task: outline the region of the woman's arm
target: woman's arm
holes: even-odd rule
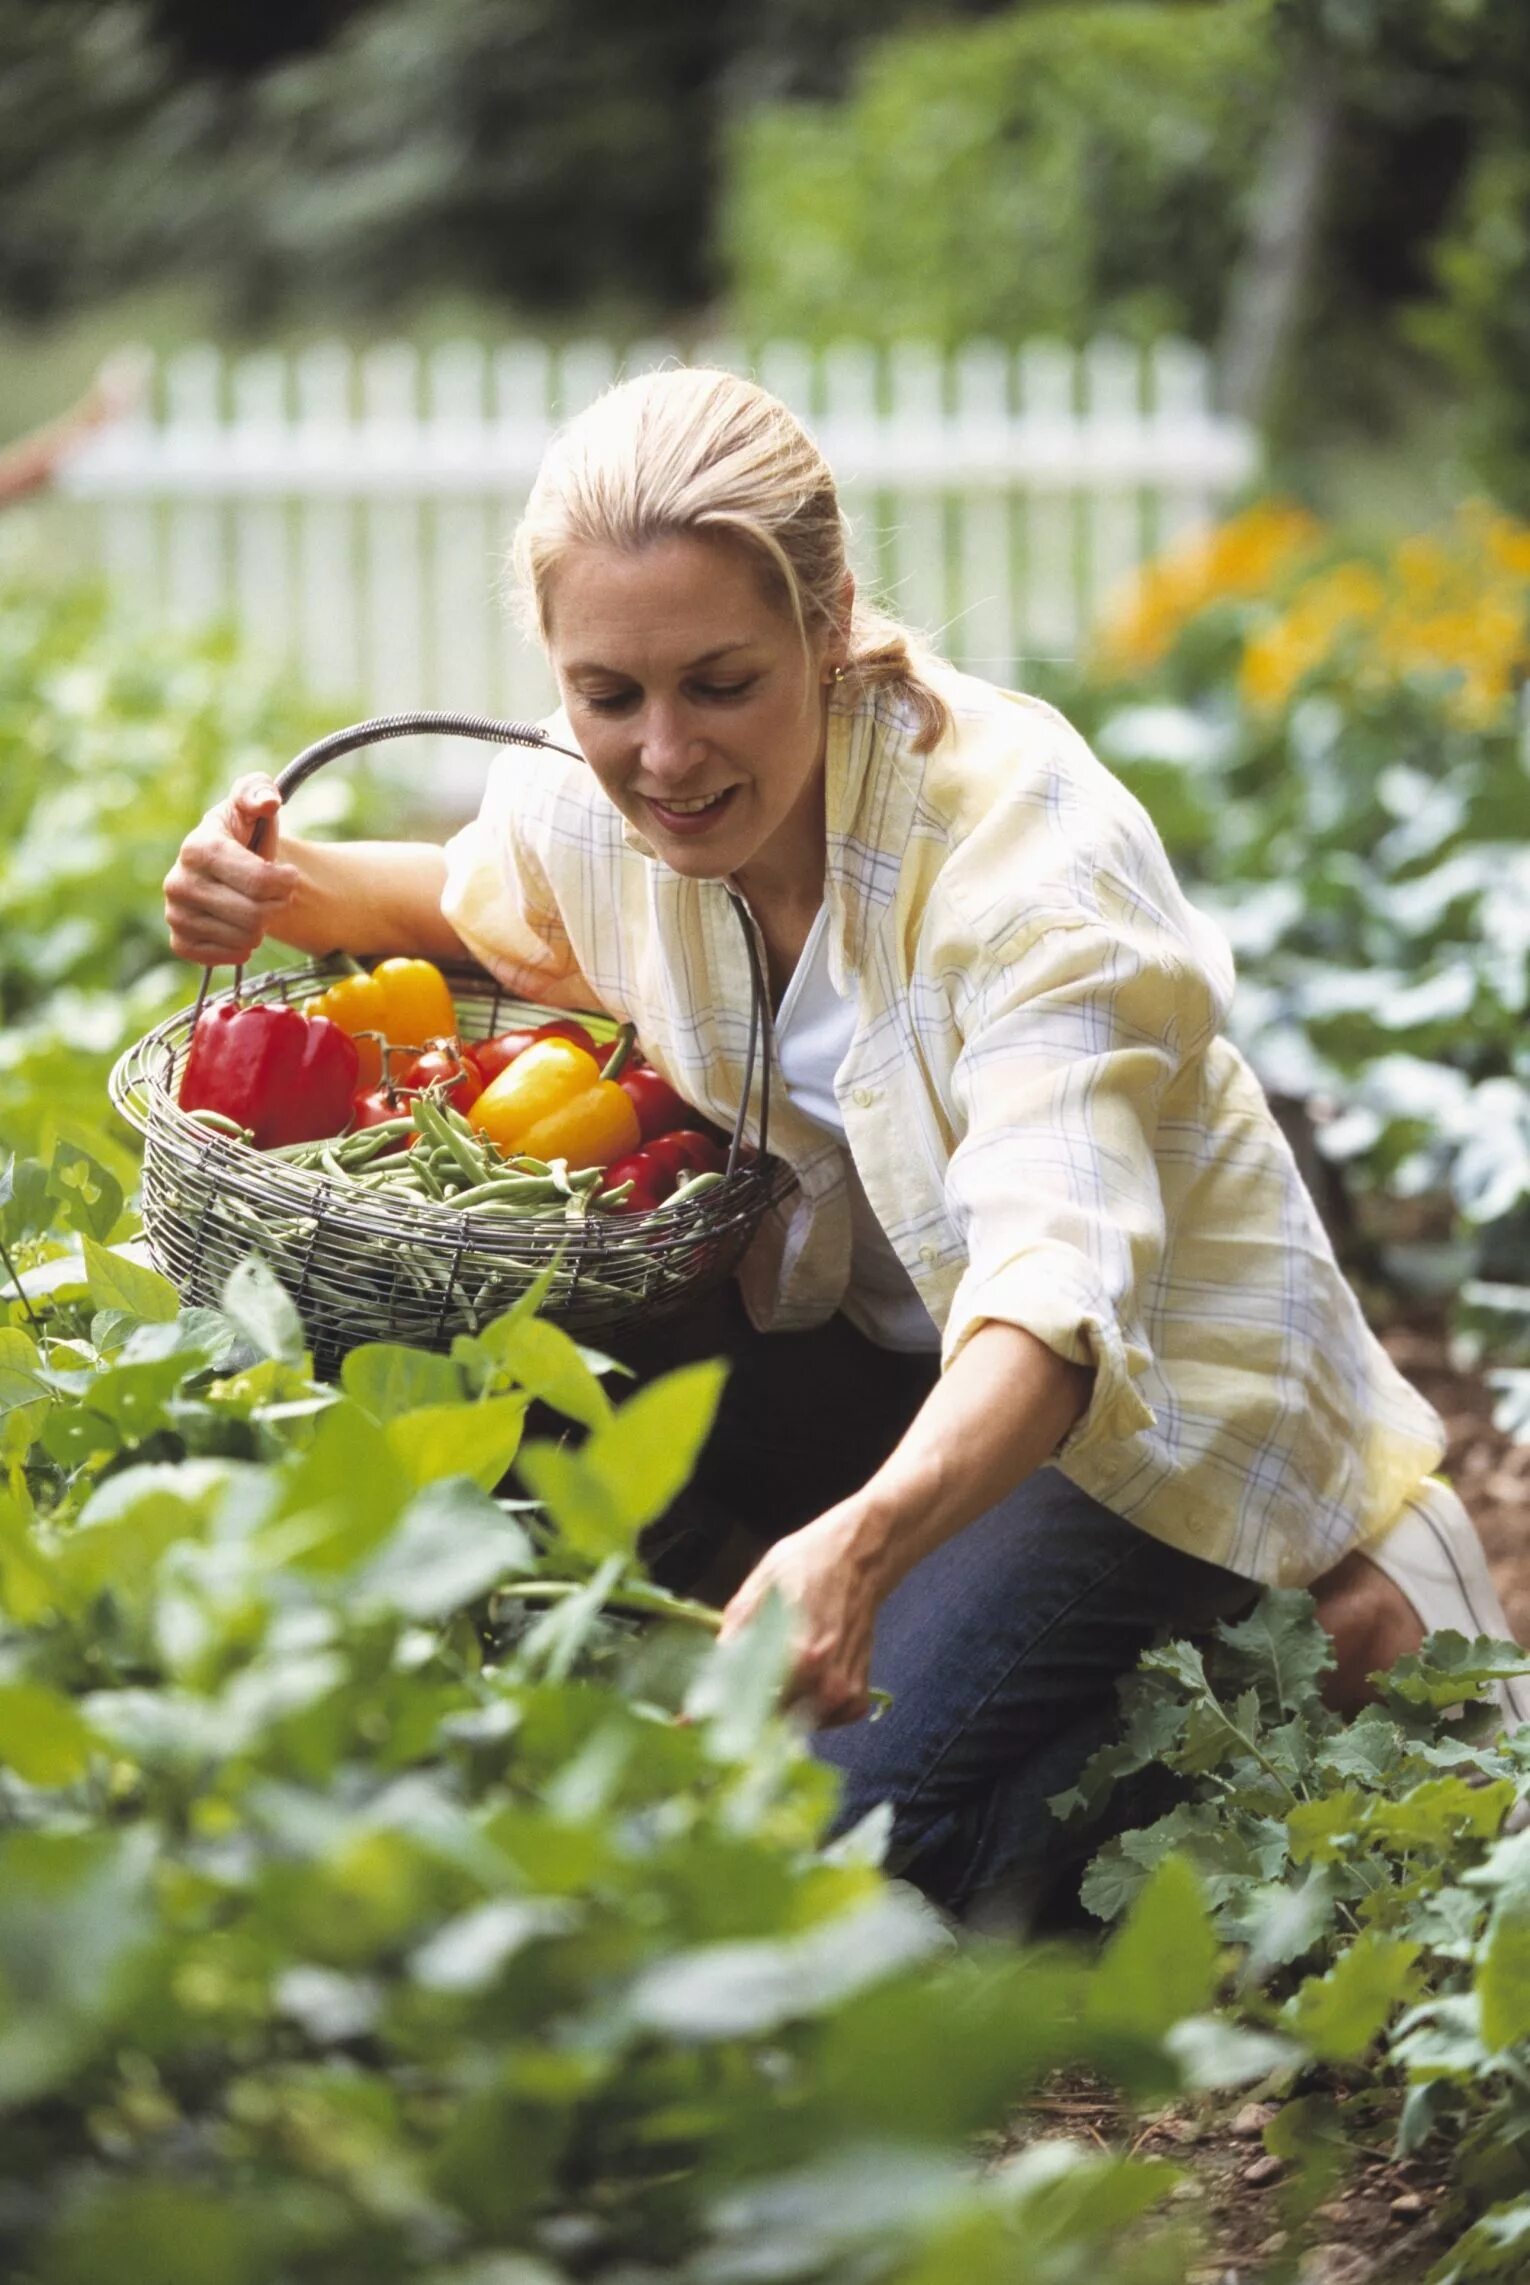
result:
[[[444,959],[467,957],[462,942],[440,911],[447,866],[444,850],[429,844],[379,842],[330,844],[284,839],[279,828],[280,799],[270,778],[246,777],[189,834],[163,886],[172,949],[180,957],[207,965],[240,963],[269,935],[307,953],[388,951]],[[262,836],[258,852],[248,846],[258,825]]]
[[[725,1609],[722,1633],[729,1636],[750,1619],[772,1587],[778,1589],[796,1612],[796,1659],[786,1695],[807,1704],[818,1724],[860,1720],[869,1709],[870,1642],[881,1602],[922,1558],[991,1508],[1050,1458],[1090,1402],[1092,1369],[1068,1362],[1019,1326],[990,1319],[969,1337],[910,1425],[899,1445],[861,1490],[770,1548]]]

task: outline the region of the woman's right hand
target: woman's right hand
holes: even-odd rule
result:
[[[186,838],[164,884],[165,911],[172,949],[178,957],[206,966],[243,964],[273,928],[301,882],[298,868],[281,860],[278,816],[282,799],[274,781],[264,774],[240,777],[226,798],[207,813]],[[253,853],[248,843],[263,820],[261,848]]]

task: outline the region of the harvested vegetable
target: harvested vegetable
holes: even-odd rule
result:
[[[469,1123],[507,1154],[526,1154],[546,1160],[563,1158],[572,1169],[602,1168],[633,1149],[641,1139],[638,1113],[616,1079],[631,1047],[632,1031],[626,1026],[604,1068],[590,1054],[564,1037],[548,1037],[525,1050],[487,1087],[468,1113]]]
[[[408,1094],[431,1089],[464,1114],[483,1092],[484,1082],[477,1068],[455,1038],[432,1040],[423,1053],[415,1056],[393,1075],[393,1087]]]
[[[258,1148],[267,1149],[337,1135],[350,1119],[360,1072],[357,1045],[341,1027],[325,1017],[307,1017],[289,1006],[225,1003],[204,1010],[197,1020],[178,1100],[183,1111],[213,1111],[247,1129]]]

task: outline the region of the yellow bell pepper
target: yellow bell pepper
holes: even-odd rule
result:
[[[359,1062],[358,1091],[375,1088],[382,1075],[382,1050],[380,1038],[363,1034],[387,1036],[387,1004],[384,989],[374,976],[360,970],[339,978],[320,995],[303,1003],[301,1011],[305,1016],[325,1016],[355,1040]]]
[[[470,1124],[508,1155],[565,1160],[571,1169],[604,1166],[637,1147],[640,1137],[639,1117],[630,1099],[614,1078],[631,1043],[627,1032],[603,1070],[594,1058],[572,1041],[549,1037],[524,1050],[484,1091],[466,1113]]]
[[[384,1029],[391,1045],[423,1047],[430,1040],[456,1036],[457,1016],[449,987],[439,968],[422,958],[396,957],[383,960],[372,972],[373,979],[383,990],[386,1011]]]

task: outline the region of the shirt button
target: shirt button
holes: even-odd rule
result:
[[[880,1090],[858,1085],[852,1092],[852,1100],[856,1106],[863,1109],[872,1107],[879,1098]]]
[[[918,1250],[918,1259],[927,1266],[932,1266],[937,1262],[939,1257],[937,1247],[930,1243],[923,1243]]]

